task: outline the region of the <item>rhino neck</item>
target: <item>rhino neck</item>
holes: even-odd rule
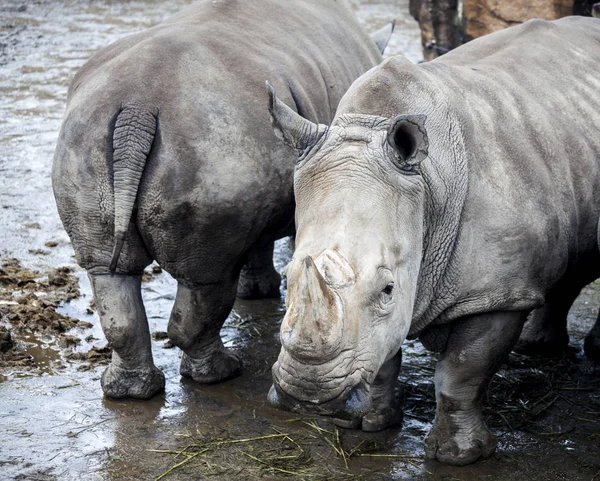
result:
[[[453,304],[458,296],[459,277],[457,249],[468,185],[468,167],[462,132],[458,124],[449,114],[441,116],[449,122],[444,126],[444,132],[439,131],[439,141],[429,142],[435,147],[430,150],[429,157],[422,165],[422,174],[426,190],[425,201],[423,256],[418,280],[415,307],[409,337],[415,337],[444,311]]]

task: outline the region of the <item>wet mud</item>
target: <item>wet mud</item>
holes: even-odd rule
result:
[[[270,370],[279,350],[278,331],[284,308],[281,300],[238,301],[222,332],[223,342],[239,354],[244,363],[243,376],[222,384],[204,387],[179,377],[180,351],[172,346],[165,333],[176,285],[156,264],[147,268],[142,289],[149,320],[155,361],[166,377],[166,392],[147,402],[103,399],[98,381],[111,352],[98,324],[87,276],[74,262],[72,249],[56,213],[49,178],[53,152],[66,99],[67,86],[74,73],[94,51],[124,36],[155,24],[190,2],[79,0],[61,2],[54,0],[26,1],[0,0],[0,431],[0,480],[150,480],[154,479],[277,480],[414,480],[440,479],[449,480],[600,480],[600,369],[582,355],[582,340],[595,318],[600,301],[600,285],[588,286],[570,313],[571,350],[561,358],[549,361],[512,354],[488,391],[485,415],[500,444],[491,458],[460,469],[425,460],[422,443],[435,414],[433,379],[435,360],[416,340],[405,344],[403,368],[398,383],[398,396],[404,401],[404,426],[372,434],[336,429],[328,420],[299,417],[267,406],[266,395],[271,383]],[[368,29],[375,30],[395,16],[398,25],[387,52],[404,52],[412,61],[420,61],[419,29],[409,16],[407,0],[353,0],[353,6]],[[289,241],[283,240],[276,246],[275,261],[280,270],[292,252]]]

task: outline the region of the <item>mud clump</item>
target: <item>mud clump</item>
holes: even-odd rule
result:
[[[9,321],[15,333],[33,333],[42,334],[50,336],[60,335],[73,328],[77,327],[88,328],[93,326],[89,323],[80,321],[56,312],[53,304],[48,302],[32,293],[18,298],[16,305],[12,304],[0,306],[0,318],[4,321]]]
[[[25,286],[26,284],[33,283],[36,278],[40,275],[38,272],[25,269],[20,266],[20,262],[16,259],[9,259],[8,261],[4,262],[0,268],[0,284],[4,289],[0,290],[0,297],[4,294],[2,290],[8,291]]]
[[[168,336],[167,332],[163,331],[154,331],[156,332],[152,332],[151,337],[155,340],[163,340],[168,339]]]
[[[78,280],[71,267],[61,267],[49,270],[45,275],[37,271],[24,268],[17,259],[8,259],[0,265],[0,351],[1,355],[0,368],[36,368],[35,358],[24,352],[28,345],[18,338],[32,334],[46,338],[55,339],[60,348],[72,348],[82,341],[77,337],[66,333],[73,328],[90,328],[91,324],[59,313],[55,310],[63,303],[78,298],[80,294]]]
[[[0,353],[0,379],[2,379],[2,371],[6,369],[32,370],[38,368],[33,356],[25,352],[11,350],[5,353]]]
[[[6,327],[0,326],[0,353],[4,353],[8,351],[13,347],[13,343],[11,333]]]
[[[163,272],[162,268],[158,265],[152,265],[150,269],[148,270],[144,270],[143,274],[142,275],[142,282],[146,283],[151,281],[152,280],[154,276],[161,274]]]
[[[111,346],[107,345],[103,347],[93,347],[87,352],[71,352],[66,355],[66,359],[70,361],[77,361],[87,363],[82,365],[77,369],[80,371],[88,371],[96,365],[105,365],[109,363],[112,355],[112,351]]]

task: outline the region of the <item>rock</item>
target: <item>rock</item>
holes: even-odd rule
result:
[[[419,21],[424,56],[424,60],[431,60],[469,40],[512,26],[517,25],[533,18],[552,20],[571,15],[588,15],[600,16],[600,4],[591,0],[514,0],[510,1],[498,0],[410,0],[409,7],[410,14]]]
[[[573,0],[557,0],[550,2],[546,0],[517,0],[508,2],[501,0],[464,0],[464,16],[465,34],[471,38],[476,38],[523,22],[533,18],[539,18],[547,20],[552,20],[571,15],[573,11]]]

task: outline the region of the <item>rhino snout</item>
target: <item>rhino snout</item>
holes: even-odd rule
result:
[[[335,398],[322,403],[317,400],[311,401],[302,401],[295,398],[286,392],[275,382],[271,387],[268,394],[268,401],[272,406],[294,412],[308,414],[316,414],[333,417],[336,423],[342,427],[352,428],[359,427],[362,417],[370,411],[372,407],[372,401],[370,390],[367,385],[362,382],[355,386],[345,389],[340,395]]]

